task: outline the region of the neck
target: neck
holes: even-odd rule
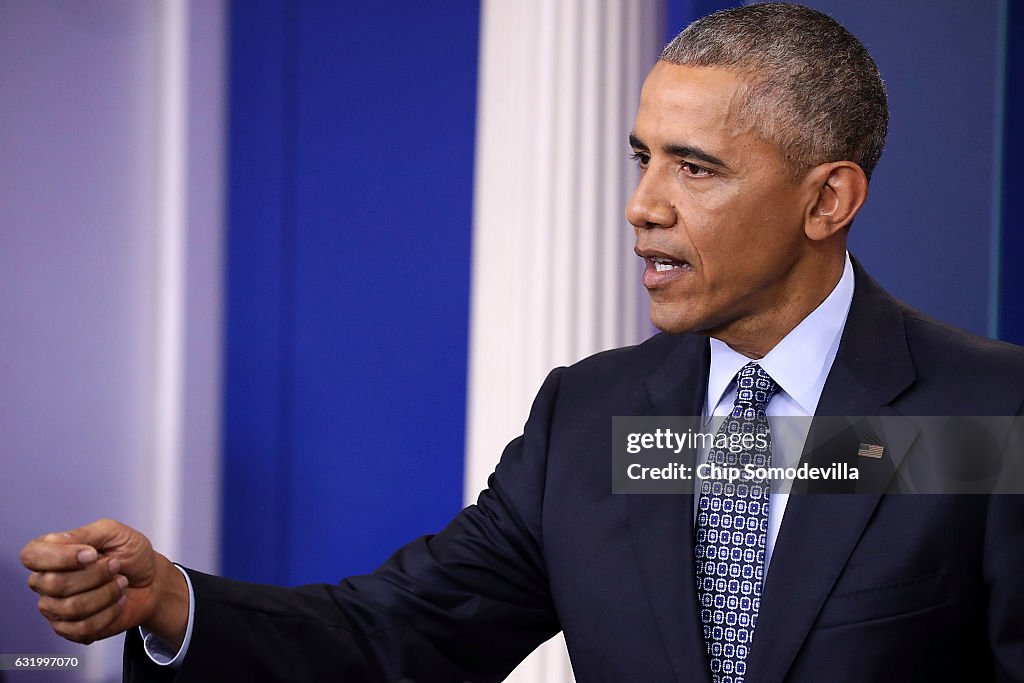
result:
[[[845,250],[838,259],[831,259],[812,271],[802,284],[788,283],[780,286],[780,291],[771,299],[775,302],[754,314],[735,321],[721,329],[708,331],[708,335],[720,340],[737,352],[749,358],[756,360],[764,357],[787,335],[824,301],[835,288],[842,276],[845,263]]]

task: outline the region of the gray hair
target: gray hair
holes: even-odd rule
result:
[[[747,90],[742,111],[766,139],[781,148],[796,177],[809,168],[828,161],[851,160],[859,165],[869,179],[885,145],[889,114],[885,89],[878,68],[861,42],[830,16],[806,7],[787,3],[764,3],[722,10],[696,20],[675,37],[663,50],[660,60],[675,65],[716,67],[739,72],[746,82]]]

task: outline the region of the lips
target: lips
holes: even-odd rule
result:
[[[693,269],[689,262],[675,255],[657,250],[635,248],[635,253],[645,260],[646,265],[643,275],[643,283],[646,288],[653,289],[663,286],[692,272]]]

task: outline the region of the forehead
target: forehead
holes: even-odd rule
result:
[[[710,67],[684,67],[659,60],[650,71],[640,93],[640,103],[633,132],[649,149],[674,146],[697,146],[721,159],[736,172],[743,175],[756,169],[770,168],[776,171],[785,166],[785,156],[780,148],[764,136],[754,117],[744,110],[748,102],[748,84],[742,75],[732,71]]]
[[[714,141],[722,143],[734,138],[753,134],[752,126],[741,117],[746,83],[738,73],[720,68],[675,65],[660,61],[652,69],[643,85],[636,121],[636,133],[642,138],[650,137],[669,142],[696,142],[695,137],[705,138],[707,143]]]

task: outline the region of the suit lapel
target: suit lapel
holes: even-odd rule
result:
[[[696,593],[693,558],[693,495],[627,495],[633,542],[639,568],[650,605],[678,680],[700,680],[710,682],[708,667],[699,664],[706,661]],[[675,350],[646,382],[652,415],[700,415],[706,392],[710,354],[707,338],[685,336]]]
[[[875,494],[795,494],[790,497],[769,570],[748,665],[751,678],[761,682],[783,681],[882,496]],[[907,345],[902,314],[897,303],[872,281],[855,262],[855,293],[839,349],[818,404],[817,415],[840,416],[869,416],[897,414],[888,404],[913,383],[915,375]],[[886,444],[893,466],[897,465],[913,439]],[[876,463],[863,461],[864,468],[877,467]]]

